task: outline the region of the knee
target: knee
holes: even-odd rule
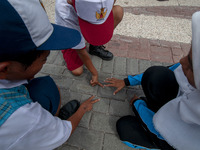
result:
[[[160,107],[158,108],[156,109],[152,108],[153,111],[157,111],[161,106],[170,100],[176,97],[176,96],[178,92],[179,86],[176,80],[175,73],[166,67],[162,66],[153,66],[155,67],[151,67],[145,71],[143,76],[142,78],[142,82],[141,82],[143,90],[146,96],[148,101],[152,101],[157,104],[155,105]],[[160,106],[159,105],[160,103]]]
[[[127,125],[128,127],[130,123],[130,120],[134,119],[134,117],[130,115],[122,117],[116,122],[116,124],[117,131],[119,134],[122,130],[126,129]]]
[[[123,117],[121,118],[118,120],[117,120],[116,125],[117,131],[119,128],[120,130],[123,123]]]
[[[116,124],[116,129],[119,136],[122,141],[131,141],[130,139],[130,135],[131,136],[135,133],[133,132],[135,128],[137,130],[138,127],[136,126],[139,126],[137,119],[135,116],[127,115],[129,116],[125,116],[119,119]]]
[[[123,17],[124,13],[124,12],[122,7],[118,5],[115,5],[113,8],[113,14],[115,22],[119,23],[119,21],[120,23]]]
[[[169,75],[173,74],[173,71],[172,71],[166,67],[162,66],[151,66],[153,67],[149,67],[144,73],[143,77],[149,78],[152,79],[163,77],[166,77],[164,76],[168,77],[168,73]]]
[[[83,72],[83,67],[79,67],[81,68],[78,68],[72,71],[72,74],[76,76],[80,76]]]
[[[157,72],[157,68],[161,67],[159,66],[152,66],[148,68],[147,68],[145,72],[144,71],[145,76],[147,73],[147,77],[148,76],[152,75],[156,70]]]
[[[163,75],[162,74],[168,70],[166,67],[160,66],[151,66],[153,67],[149,67],[144,73],[142,79],[142,86],[147,85],[147,83],[152,86],[156,84],[159,79],[163,78]]]
[[[124,118],[125,117],[120,118],[116,123],[116,128],[117,132],[120,137],[121,140],[121,135],[123,134],[124,130],[124,125],[125,123],[123,122],[126,122]]]

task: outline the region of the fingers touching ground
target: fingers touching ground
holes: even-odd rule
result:
[[[97,99],[93,100],[93,98],[96,96],[91,96],[91,97],[82,103],[80,107],[84,109],[86,111],[91,111],[93,107],[93,104],[99,101],[101,99]]]
[[[95,82],[91,80],[90,83],[93,87],[94,86],[98,85],[102,87],[104,87],[104,85],[97,81],[98,82]]]
[[[108,78],[103,82],[108,83],[110,83],[103,86],[112,87],[116,87],[117,88],[113,94],[114,95],[120,91],[121,89],[125,87],[125,83],[124,80],[122,80],[114,78]]]

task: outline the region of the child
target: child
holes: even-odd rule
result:
[[[107,43],[112,37],[114,28],[119,24],[122,19],[123,15],[123,11],[122,7],[118,6],[113,6],[115,1],[113,0],[71,0],[73,1],[67,0],[56,0],[56,23],[60,25],[75,29],[81,32],[81,42],[77,46],[67,50],[63,50],[63,56],[66,62],[68,69],[75,75],[81,75],[83,71],[83,63],[92,74],[92,79],[90,82],[92,86],[97,85],[103,86],[98,81],[98,73],[93,65],[91,60],[86,50],[85,40],[90,43],[89,52],[90,54],[98,56],[105,60],[110,60],[114,57],[109,51],[105,50],[103,44]]]
[[[166,149],[195,150],[199,149],[200,145],[199,141],[200,137],[200,110],[199,112],[200,104],[200,53],[200,12],[195,12],[192,17],[192,45],[189,54],[181,59],[180,62],[168,68],[161,66],[154,66],[149,68],[142,74],[131,76],[123,80],[113,79],[107,79],[106,82],[111,83],[106,86],[117,87],[115,94],[119,91],[126,85],[131,85],[132,86],[141,84],[146,98],[139,98],[135,95],[131,103],[135,116],[125,116],[119,119],[116,126],[120,138],[124,143],[133,148],[150,149]]]
[[[50,52],[49,49],[61,49],[75,47],[80,41],[80,35],[78,31],[64,27],[51,24],[39,0],[22,0],[18,1],[14,0],[1,0],[0,3],[0,140],[0,144],[1,150],[10,149],[48,150],[53,149],[63,144],[69,137],[77,126],[84,113],[92,109],[93,104],[99,100],[92,101],[93,96],[79,106],[79,103],[76,99],[63,106],[59,114],[60,104],[60,98],[59,91],[53,80],[49,77],[42,77],[34,79],[34,75],[39,72],[45,62]],[[62,120],[55,115],[57,115],[68,120]]]

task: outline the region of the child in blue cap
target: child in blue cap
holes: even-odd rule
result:
[[[56,25],[50,23],[41,3],[39,0],[22,0],[18,1],[14,0],[1,0],[0,3],[0,140],[0,144],[1,150],[10,149],[21,149],[38,150],[53,149],[63,144],[69,137],[75,129],[85,112],[90,111],[94,103],[99,100],[92,100],[94,96],[91,97],[80,105],[77,100],[70,101],[60,109],[60,96],[58,88],[54,82],[49,76],[45,77],[34,78],[34,75],[39,72],[46,60],[49,54],[51,49],[57,50],[74,47],[79,43],[81,38],[78,31],[64,27]]]

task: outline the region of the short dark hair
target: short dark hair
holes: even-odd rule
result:
[[[23,66],[24,64],[25,69],[29,67],[37,58],[41,56],[41,54],[42,54],[46,51],[42,51],[35,50],[31,51],[26,54],[20,56],[14,61],[20,62]]]
[[[22,64],[25,68],[26,70],[38,57],[42,56],[40,55],[46,51],[37,50],[33,50],[31,51],[30,51],[24,54],[16,55],[11,59],[1,59],[0,62],[7,61],[16,61]]]

